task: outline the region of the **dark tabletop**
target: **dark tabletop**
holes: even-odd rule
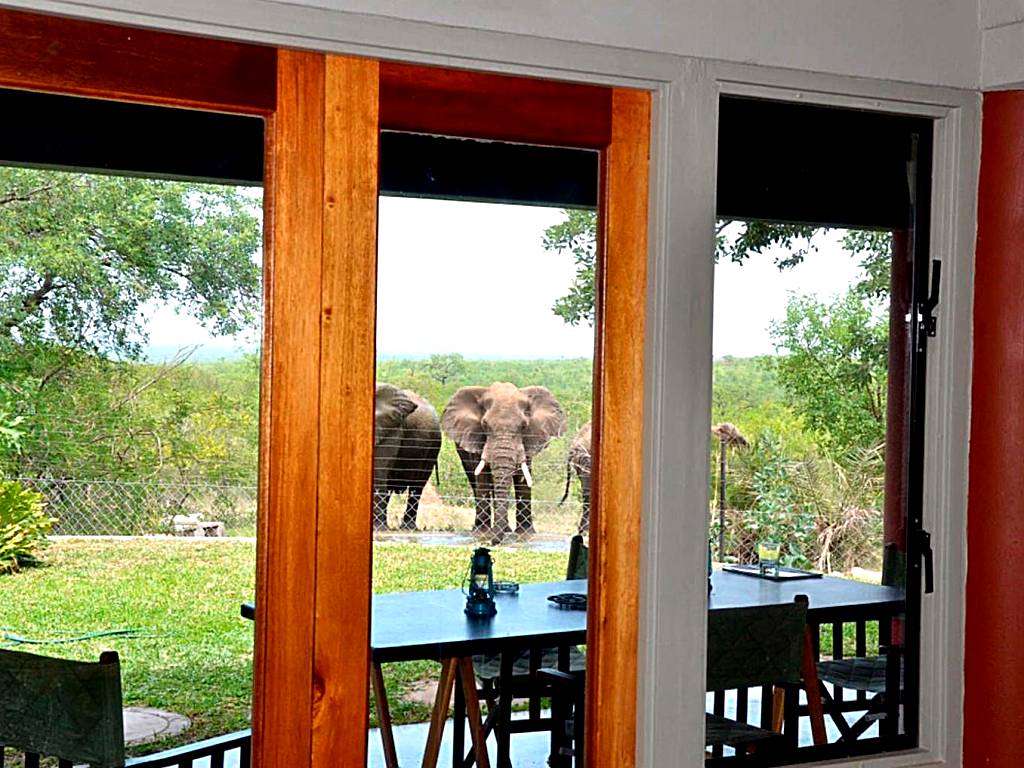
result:
[[[893,615],[903,610],[905,601],[904,592],[899,589],[828,576],[788,581],[777,581],[715,569],[712,578],[713,589],[709,597],[709,610],[765,605],[792,602],[796,595],[803,594],[809,598],[808,619],[814,622],[878,618]]]
[[[463,613],[467,598],[460,589],[434,591],[375,594],[372,601],[371,646],[374,661],[383,662],[417,659],[439,659],[455,656],[500,652],[504,648],[552,647],[586,642],[587,611],[560,609],[547,600],[548,596],[561,593],[587,593],[586,579],[521,585],[518,595],[496,595],[497,615],[488,619],[470,618]]]
[[[587,594],[587,580],[522,584],[518,596],[497,595],[497,615],[489,619],[474,619],[464,615],[465,595],[460,589],[376,594],[372,602],[371,644],[374,661],[382,662],[443,658],[533,647],[551,647],[586,643],[587,612],[558,609],[546,599],[550,595],[569,592]],[[712,576],[713,590],[709,597],[709,610],[750,607],[791,602],[798,593],[809,598],[808,619],[818,623],[882,618],[903,612],[906,598],[900,589],[827,576],[783,582],[716,570]],[[251,619],[255,610],[247,603],[242,614]]]

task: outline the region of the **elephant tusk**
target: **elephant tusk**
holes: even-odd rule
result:
[[[521,465],[521,469],[524,475],[525,481],[528,487],[532,488],[533,482],[531,474],[528,466],[525,460]]]
[[[484,469],[487,462],[482,458],[474,471],[474,476],[479,476]]]

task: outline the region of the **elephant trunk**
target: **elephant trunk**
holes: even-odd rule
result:
[[[524,457],[522,448],[513,441],[508,439],[495,441],[485,453],[492,474],[494,486],[495,520],[495,526],[498,537],[510,530],[509,519],[509,506],[512,495],[513,477]]]

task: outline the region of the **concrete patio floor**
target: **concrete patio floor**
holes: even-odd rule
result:
[[[550,733],[514,734],[510,741],[511,762],[515,768],[548,768],[547,760],[550,749]],[[399,762],[401,767],[420,766],[429,726],[427,722],[394,727],[394,732]],[[369,731],[367,768],[385,768],[379,729]],[[440,768],[451,766],[453,721],[449,719],[445,726],[438,764]],[[491,758],[491,765],[496,765],[496,745],[493,737],[488,739],[488,752]],[[470,742],[467,730],[466,743],[468,749]]]
[[[550,735],[546,733],[514,734],[511,739],[511,758],[514,768],[548,768],[547,760],[550,749]],[[394,727],[394,733],[400,766],[420,766],[429,725],[425,722]],[[369,731],[367,768],[385,768],[379,729]],[[451,748],[453,723],[451,719],[446,722],[438,764],[442,768],[451,766]],[[750,721],[756,722],[760,713],[760,689],[749,690],[748,713]],[[813,743],[809,723],[806,718],[801,718],[798,743],[802,746],[809,746]],[[830,718],[826,717],[826,732],[830,742],[838,740],[840,734]],[[726,716],[735,716],[735,696],[729,696],[726,702]],[[493,737],[488,740],[488,749],[492,765],[496,764],[496,745]],[[872,725],[864,737],[877,736],[877,725]],[[847,713],[847,720],[852,723],[858,719],[858,713]],[[707,700],[708,710],[712,707],[712,697],[708,693]],[[467,750],[470,742],[467,731],[466,742]],[[526,713],[514,713],[513,717],[522,716]]]

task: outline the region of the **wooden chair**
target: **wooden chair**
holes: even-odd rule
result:
[[[761,685],[784,686],[795,692],[801,683],[805,649],[807,597],[800,594],[793,603],[757,608],[722,609],[709,612],[706,687],[708,691],[731,690]],[[552,688],[552,713],[556,723],[552,729],[552,747],[549,762],[552,768],[568,768],[570,761],[578,768],[586,765],[584,749],[585,673],[566,673],[555,670],[542,670],[539,674]],[[771,702],[773,731],[707,712],[705,717],[706,745],[715,749],[730,745],[741,756],[754,751],[757,746],[775,742],[780,749],[786,746],[782,733],[784,695],[781,686]]]
[[[880,722],[882,729],[894,734],[898,726],[898,705],[902,701],[904,665],[900,646],[891,642],[892,628],[880,626],[879,655],[838,658],[818,662],[817,667],[824,709],[840,732],[840,741],[852,741],[858,739],[874,722]],[[904,588],[906,581],[906,555],[898,550],[895,544],[888,544],[884,549],[882,579],[882,585]],[[845,719],[844,712],[863,711],[863,715],[852,724]],[[857,691],[856,699],[848,701],[844,699],[843,690]],[[897,701],[889,701],[886,695],[887,691],[897,691]],[[834,648],[842,649],[842,637],[834,642]],[[825,686],[826,682],[834,686],[831,691]],[[841,626],[832,630],[842,632]]]
[[[529,703],[528,717],[512,721],[509,727],[511,733],[520,733],[546,731],[552,727],[553,718],[542,716],[542,698],[550,694],[551,680],[537,676],[541,670],[557,669],[559,660],[559,650],[555,648],[538,648],[521,652],[514,661],[511,692],[503,692],[499,684],[501,655],[489,656],[474,656],[473,661],[474,672],[480,683],[477,695],[488,704],[488,715],[484,723],[484,737],[496,728],[499,708],[499,698],[506,693],[513,698],[528,699]],[[589,551],[582,536],[578,534],[571,538],[566,574],[566,580],[587,579]],[[586,656],[574,647],[569,647],[569,669],[577,672],[585,669]],[[465,768],[472,766],[474,761],[472,751],[464,761]],[[461,727],[461,717],[456,717],[456,731]],[[462,714],[457,705],[457,714]]]
[[[60,768],[70,768],[74,764],[86,763],[97,768],[120,768],[125,765],[120,668],[117,652],[103,652],[98,662],[81,662],[45,657],[17,651],[0,650],[0,745],[25,752],[25,768],[38,768],[41,755],[57,759]]]
[[[783,721],[784,687],[795,692],[803,681],[802,664],[804,657],[808,597],[798,594],[793,603],[752,608],[717,609],[708,613],[706,687],[707,691],[721,691],[762,686],[777,686],[772,702],[771,728],[760,727],[726,717],[722,714],[707,713],[705,717],[705,744],[719,755],[723,746],[733,747],[737,755],[745,755],[774,741],[779,748],[784,747],[781,730]],[[769,702],[762,700],[762,708],[769,706]]]

